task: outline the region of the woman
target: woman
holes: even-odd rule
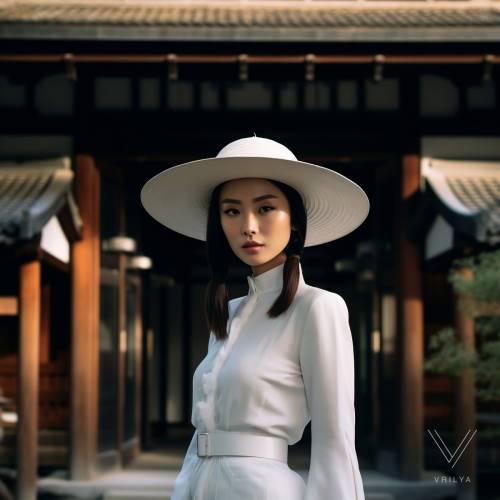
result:
[[[354,444],[354,370],[352,342],[346,305],[340,296],[305,284],[299,262],[304,247],[328,242],[353,231],[366,217],[369,207],[366,196],[359,186],[333,171],[298,161],[288,149],[274,141],[253,137],[233,142],[224,148],[216,158],[193,162],[166,170],[148,182],[141,193],[142,202],[149,213],[163,224],[183,234],[207,241],[207,253],[212,272],[205,305],[210,333],[208,353],[194,374],[192,423],[196,429],[174,488],[173,500],[363,500],[364,494]],[[286,463],[288,446],[298,442],[309,420],[312,427],[311,465],[307,485]],[[225,282],[230,260],[234,255],[252,267],[248,295],[228,302]]]

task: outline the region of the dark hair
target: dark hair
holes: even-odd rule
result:
[[[221,225],[219,207],[219,199],[224,182],[215,188],[212,194],[208,212],[206,240],[206,247],[208,262],[213,276],[207,287],[205,297],[205,309],[208,328],[213,332],[218,340],[223,339],[227,336],[227,323],[229,318],[228,301],[228,295],[226,283],[230,263],[234,254],[231,249]],[[275,318],[286,312],[292,303],[299,285],[299,262],[303,251],[307,226],[307,217],[302,198],[296,190],[285,184],[274,180],[269,180],[283,192],[289,202],[291,218],[291,224],[297,229],[291,231],[290,239],[284,250],[288,258],[285,262],[283,273],[283,287],[280,294],[267,313],[271,318]]]

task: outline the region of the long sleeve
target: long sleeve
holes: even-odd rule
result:
[[[191,500],[190,485],[190,477],[196,460],[198,459],[197,454],[197,429],[195,429],[194,434],[185,457],[181,470],[175,481],[173,494],[170,500]]]
[[[176,479],[174,486],[174,491],[171,500],[191,500],[190,484],[191,478],[196,462],[199,460],[197,454],[197,437],[198,429],[195,429],[194,434],[189,446],[180,472]],[[211,331],[209,339],[208,351],[216,340],[214,335]]]
[[[306,492],[304,500],[323,500],[327,498],[338,500],[364,500],[364,492],[354,444],[355,432],[354,392],[354,365],[352,339],[348,321],[348,312],[344,300],[336,294],[325,293],[314,299],[306,318],[300,348],[300,364],[305,387],[306,397],[311,417],[312,441],[311,462]]]

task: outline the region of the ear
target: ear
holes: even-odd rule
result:
[[[297,230],[296,226],[292,224],[291,227],[291,228],[293,231],[297,231]]]

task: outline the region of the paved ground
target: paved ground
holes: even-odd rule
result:
[[[42,499],[75,500],[145,500],[149,498],[159,500],[169,500],[175,479],[181,467],[186,450],[186,439],[169,440],[169,445],[158,441],[154,448],[142,453],[122,471],[104,476],[92,481],[68,481],[66,471],[58,471],[49,477],[39,480],[39,492]],[[453,484],[445,484],[435,481],[431,472],[427,480],[416,482],[400,481],[376,471],[367,469],[366,464],[361,464],[366,500],[445,500],[454,499],[455,489]],[[308,449],[291,447],[289,461],[290,467],[295,470],[307,481],[309,462]]]
[[[56,495],[61,499],[102,500],[141,500],[149,498],[168,500],[173,490],[173,485],[178,471],[168,470],[126,470],[91,481],[67,481],[64,474],[54,475],[39,481],[39,493]],[[367,500],[433,500],[454,498],[455,490],[453,484],[436,483],[432,478],[425,481],[413,482],[406,482],[397,480],[375,471],[361,471]],[[302,469],[297,471],[307,482],[307,471]]]

